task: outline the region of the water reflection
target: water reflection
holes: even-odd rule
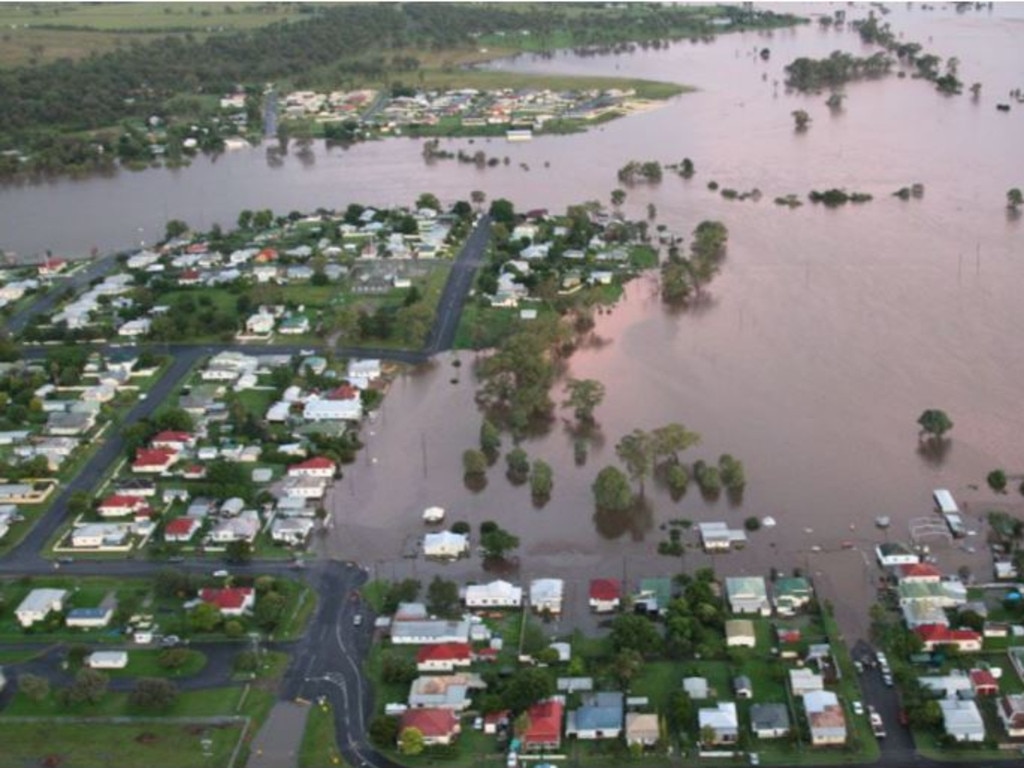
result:
[[[918,444],[917,451],[918,455],[929,465],[936,468],[941,467],[946,460],[952,448],[952,440],[949,438],[941,438],[934,437],[920,440]]]
[[[596,508],[593,515],[593,520],[596,530],[603,538],[611,540],[618,539],[628,533],[634,542],[643,541],[646,533],[654,527],[653,508],[650,501],[645,497],[636,500],[633,506],[624,511],[616,511],[600,508]]]

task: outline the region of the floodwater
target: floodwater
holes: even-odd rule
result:
[[[528,143],[450,141],[447,146],[511,158],[509,165],[483,170],[449,161],[425,165],[420,142],[402,139],[318,152],[312,165],[289,156],[280,168],[268,167],[262,149],[231,153],[181,169],[0,190],[0,246],[26,254],[43,250],[78,253],[155,240],[167,218],[182,218],[199,227],[232,223],[241,208],[309,209],[359,202],[399,205],[428,190],[451,202],[478,188],[527,208],[561,209],[574,202],[610,196],[617,169],[630,160],[695,161],[697,176],[629,190],[625,211],[639,218],[651,201],[669,231],[686,235],[703,218],[721,219],[730,229],[729,253],[706,306],[678,314],[662,308],[653,276],[635,281],[616,310],[600,317],[592,340],[571,358],[569,375],[604,381],[608,395],[597,413],[603,436],[581,469],[573,463],[571,438],[561,424],[523,447],[555,468],[555,493],[543,509],[534,509],[526,487],[511,487],[498,463],[480,494],[462,487],[461,452],[476,445],[479,419],[473,404],[472,353],[440,358],[425,370],[398,377],[376,421],[366,427],[367,449],[336,489],[330,552],[402,571],[415,567],[398,559],[407,541],[422,533],[421,509],[438,503],[450,510],[450,520],[497,520],[521,537],[521,579],[543,575],[640,577],[671,572],[677,564],[653,553],[669,519],[742,521],[749,515],[773,515],[778,527],[754,533],[746,554],[717,557],[719,571],[731,573],[810,568],[833,600],[848,632],[863,632],[872,544],[886,535],[872,526],[876,515],[891,516],[890,538],[906,539],[909,520],[930,513],[930,489],[947,486],[971,511],[980,551],[985,531],[976,518],[994,498],[984,489],[986,473],[997,466],[1022,471],[1024,354],[1019,329],[1024,327],[1024,221],[1006,216],[1005,191],[1024,184],[1023,104],[1004,114],[994,107],[1021,78],[1024,8],[997,4],[993,10],[956,15],[951,6],[930,12],[897,6],[887,18],[898,33],[942,57],[957,56],[962,81],[983,83],[981,98],[941,96],[926,82],[899,78],[851,84],[841,113],[831,115],[821,95],[786,94],[782,67],[797,56],[823,56],[836,49],[867,55],[855,33],[806,27],[611,57],[520,58],[501,67],[671,79],[699,88],[657,109],[579,136],[538,138]],[[629,519],[595,519],[590,486],[599,468],[614,461],[614,442],[634,427],[651,428],[679,420],[704,437],[688,458],[712,460],[729,451],[746,465],[747,488],[741,505],[703,501],[694,487],[678,504],[652,482],[647,485],[648,512]],[[773,197],[835,186],[874,194],[874,202],[830,211],[808,204],[794,211],[771,204]],[[942,457],[920,455],[915,419],[925,407],[944,408],[956,424]],[[728,202],[705,188],[712,178],[724,187],[764,192],[761,202]],[[901,202],[890,193],[916,181],[926,185],[923,200]],[[849,20],[867,15],[867,5],[811,6],[814,14],[844,8]],[[807,109],[813,121],[807,133],[795,134],[790,112]],[[973,560],[960,550],[939,555],[946,567]],[[448,571],[479,575],[478,559]],[[709,559],[688,549],[687,561],[705,565]],[[772,53],[767,63],[754,53],[766,46]]]

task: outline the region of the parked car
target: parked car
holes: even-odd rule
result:
[[[353,619],[353,621],[354,625],[358,627],[362,624],[363,620],[363,616],[360,614],[356,614]]]
[[[852,706],[854,713],[859,716],[864,714],[864,709],[863,705],[861,701],[853,701]]]
[[[172,647],[177,645],[181,643],[180,637],[173,635],[168,635],[161,638],[161,645],[167,647]]]
[[[229,576],[229,571],[222,569],[213,571],[212,576],[216,578],[225,578]]]

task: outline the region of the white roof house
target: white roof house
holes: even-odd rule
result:
[[[38,621],[43,621],[51,611],[63,611],[63,602],[68,594],[67,590],[44,588],[42,589],[33,589],[24,599],[15,611],[16,616],[22,627],[30,627]]]
[[[707,552],[720,551],[728,551],[732,546],[745,544],[747,540],[745,532],[741,529],[730,529],[725,522],[697,523],[703,547]]]
[[[506,581],[498,580],[488,584],[467,586],[465,590],[465,603],[467,607],[521,607],[523,589]]]
[[[974,701],[957,699],[941,699],[939,703],[946,733],[959,742],[980,742],[985,740],[985,731],[983,719]]]
[[[807,668],[798,668],[789,670],[790,685],[794,696],[804,696],[809,693],[824,690],[824,679],[822,675],[815,673]]]
[[[313,520],[303,517],[287,517],[285,518],[276,518],[272,524],[270,533],[273,540],[277,542],[292,544],[304,544],[315,525]]]
[[[429,533],[424,536],[423,547],[424,555],[428,557],[447,558],[458,558],[469,550],[468,536],[448,531],[442,531],[437,533]]]
[[[698,710],[698,717],[699,727],[702,732],[706,728],[711,728],[714,732],[714,744],[729,744],[734,743],[738,740],[739,730],[739,724],[736,706],[734,702],[718,702],[715,708],[702,708]]]
[[[94,651],[86,658],[86,664],[89,668],[96,669],[123,669],[127,666],[128,660],[128,652],[123,650],[117,651]]]
[[[360,398],[342,399],[323,399],[312,397],[304,404],[303,416],[306,420],[313,421],[334,420],[357,421],[362,417],[362,406]]]
[[[530,604],[537,613],[546,612],[554,614],[561,614],[564,591],[564,580],[551,578],[533,580],[530,585],[529,598]]]
[[[828,745],[845,743],[847,736],[845,717],[836,695],[830,691],[820,690],[808,692],[804,695],[803,700],[811,732],[811,740],[813,745]]]

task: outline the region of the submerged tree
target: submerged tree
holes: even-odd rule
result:
[[[791,113],[794,120],[795,127],[798,132],[806,131],[811,120],[809,114],[804,110],[796,110]]]
[[[940,438],[953,427],[953,423],[949,417],[944,411],[937,409],[927,409],[922,413],[917,422],[921,429],[921,434],[936,438]]]
[[[603,401],[605,394],[605,387],[601,382],[593,379],[569,379],[566,383],[566,389],[568,396],[562,403],[563,407],[572,407],[575,418],[582,424],[589,424],[594,422],[594,410]]]
[[[1021,189],[1015,187],[1008,190],[1006,195],[1008,208],[1014,211],[1018,210],[1021,205],[1024,204],[1024,193],[1022,193]]]
[[[592,489],[597,507],[614,512],[622,512],[627,510],[632,506],[633,500],[632,492],[625,474],[615,466],[607,466],[599,472],[593,484]]]

